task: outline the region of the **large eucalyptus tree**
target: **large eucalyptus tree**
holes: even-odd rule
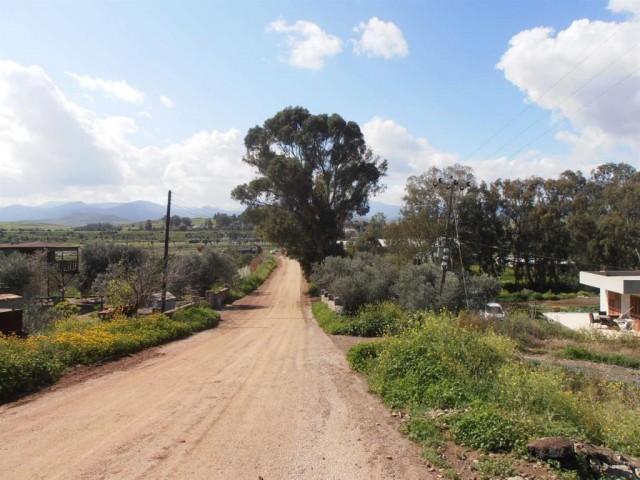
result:
[[[240,185],[233,190],[232,197],[248,207],[245,213],[255,224],[265,238],[285,248],[290,256],[299,260],[305,272],[309,273],[312,264],[340,251],[337,240],[341,238],[344,224],[355,214],[364,215],[369,211],[369,197],[383,188],[379,181],[386,171],[387,163],[375,156],[367,146],[359,126],[355,122],[345,121],[340,115],[313,115],[301,107],[288,107],[260,125],[250,129],[245,138],[246,154],[243,161],[256,168],[258,176],[249,183]]]

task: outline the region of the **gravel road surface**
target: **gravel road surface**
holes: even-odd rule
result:
[[[0,408],[0,477],[4,479],[267,479],[400,479],[407,480],[431,478],[416,446],[397,433],[397,422],[367,390],[365,382],[348,367],[343,355],[312,319],[303,291],[303,278],[297,262],[281,257],[278,267],[261,289],[223,311],[223,323],[216,329],[146,352],[135,359],[89,370],[81,378]]]

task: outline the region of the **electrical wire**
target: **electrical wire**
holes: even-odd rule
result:
[[[635,75],[640,73],[640,69],[632,72],[609,87],[585,104],[571,113],[576,113],[585,108],[599,98],[617,86],[631,77]],[[521,147],[513,152],[507,157],[512,157],[516,155],[536,141],[541,138],[567,121],[566,118],[558,123],[550,127]]]
[[[459,252],[460,262],[462,275],[463,285],[467,310],[469,310],[469,304],[468,293],[466,283],[462,253],[461,249],[460,242],[458,227],[458,217],[456,213],[455,208],[453,212],[454,218],[454,223],[456,236],[456,240]]]
[[[501,133],[516,120],[531,108],[534,103],[540,100],[558,84],[572,73],[597,51],[607,43],[612,38],[628,26],[631,22],[623,22],[621,27],[619,28],[588,54],[548,88],[539,96],[534,99],[523,109],[509,120],[492,135],[488,138],[478,147],[468,155],[466,157],[464,161],[467,161],[481,149]]]
[[[640,46],[640,42],[638,42],[621,55],[606,66],[567,96],[553,106],[549,110],[554,111],[566,101],[572,97],[620,60],[634,49]],[[544,112],[532,122],[505,143],[504,143],[492,152],[488,157],[493,157],[504,148],[521,136],[542,120],[548,116],[547,112]],[[603,93],[608,91],[612,88],[636,73],[635,71],[606,89]],[[582,106],[578,111],[586,106],[594,100],[591,100],[590,102]],[[556,124],[551,128],[557,128]],[[546,130],[542,136],[550,130]]]
[[[563,262],[568,260],[565,258],[561,258],[542,255],[537,254],[529,252],[519,252],[520,255],[525,255],[532,258],[536,259],[540,259],[549,260],[557,262]],[[583,265],[599,267],[602,266],[606,269],[613,270],[626,271],[629,269],[626,267],[615,266],[609,265],[603,265],[600,263],[584,262],[573,262],[575,263],[579,263]],[[461,243],[483,247],[491,248],[496,250],[503,251],[507,251],[507,248],[493,245],[485,244],[478,242],[470,241],[466,241],[458,241]]]

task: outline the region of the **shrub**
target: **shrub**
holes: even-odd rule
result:
[[[436,315],[422,312],[410,316],[408,321],[412,326],[396,336],[386,338],[373,344],[363,344],[352,347],[348,355],[352,367],[366,375],[372,390],[380,395],[385,403],[393,408],[409,410],[420,415],[431,409],[455,409],[454,414],[436,418],[436,423],[446,422],[450,427],[454,439],[471,447],[493,452],[518,450],[534,437],[563,436],[590,443],[601,444],[630,455],[640,455],[640,407],[637,402],[640,389],[637,385],[610,382],[557,367],[521,362],[515,356],[516,344],[508,338],[495,334],[491,328],[472,323],[465,316],[458,321],[451,315]],[[544,336],[555,330],[542,327],[539,333]]]
[[[260,286],[268,277],[277,264],[277,258],[270,255],[267,255],[258,268],[252,273],[246,277],[243,278],[238,288],[242,296],[252,292]]]
[[[322,302],[316,302],[311,308],[318,323],[327,333],[337,335],[348,335],[366,337],[378,337],[386,335],[395,335],[406,329],[409,324],[407,313],[398,304],[391,302],[384,302],[373,305],[365,305],[356,315],[338,315]]]
[[[396,303],[387,301],[372,305],[365,305],[357,314],[354,319],[350,324],[349,333],[351,335],[367,337],[377,337],[387,335],[394,335],[400,333],[405,327],[407,323],[407,314],[403,308]]]
[[[482,334],[458,327],[453,316],[437,317],[432,314],[419,314],[413,321],[422,325],[415,329],[385,341],[372,376],[374,389],[379,392],[386,403],[398,408],[412,404],[433,408],[447,408],[466,404],[486,392],[493,384],[499,368],[512,354],[513,346],[509,340],[497,337],[491,332]]]
[[[79,315],[81,310],[78,306],[70,304],[68,301],[62,301],[53,306],[49,311],[53,320],[58,319],[70,317],[74,316]]]
[[[327,257],[322,263],[314,265],[310,279],[318,288],[325,289],[341,298],[346,313],[354,313],[365,304],[374,303],[386,300],[393,299],[394,295],[391,289],[395,279],[397,268],[388,257],[374,255],[369,253],[359,253],[352,258],[338,257]]]
[[[319,301],[312,304],[312,311],[315,318],[321,328],[330,334],[347,334],[348,328],[346,325],[348,319],[336,313],[328,307],[325,303]]]
[[[433,264],[411,265],[395,265],[388,256],[373,255],[368,253],[358,253],[352,258],[328,257],[321,263],[314,266],[311,278],[318,288],[323,288],[340,297],[347,312],[352,314],[366,304],[372,304],[388,301],[396,301],[408,310],[427,310],[439,311],[446,308],[451,311],[457,311],[468,306],[471,310],[479,308],[489,299],[496,297],[500,290],[498,281],[485,275],[465,276],[464,282],[451,271],[446,277],[442,292],[440,292],[441,270]]]
[[[53,354],[44,338],[40,336],[31,337],[24,339],[13,336],[0,336],[0,401],[5,401],[35,390],[42,386],[55,382],[63,373],[65,366],[61,360]]]
[[[347,352],[347,358],[351,367],[355,370],[361,372],[367,372],[373,367],[373,362],[378,356],[382,348],[382,344],[377,342],[368,342],[366,343],[356,344]]]
[[[424,447],[435,448],[442,446],[444,443],[444,438],[437,423],[433,419],[419,415],[418,417],[413,417],[401,427],[402,433],[408,436],[408,438],[420,444]]]
[[[512,450],[517,446],[523,446],[530,435],[531,426],[520,417],[489,404],[477,406],[455,416],[450,420],[451,426],[451,432],[455,441],[475,449],[487,452],[507,452]]]

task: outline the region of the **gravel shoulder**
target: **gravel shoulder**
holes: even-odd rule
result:
[[[426,479],[433,478],[420,456],[419,448],[397,432],[398,422],[367,389],[364,379],[350,370],[340,349],[322,332],[312,318],[306,297],[302,293],[304,281],[297,263],[282,257],[278,267],[262,288],[223,311],[221,324],[218,328],[99,367],[77,369],[56,386],[0,408],[0,469],[3,478],[125,479],[160,478],[221,479]]]

